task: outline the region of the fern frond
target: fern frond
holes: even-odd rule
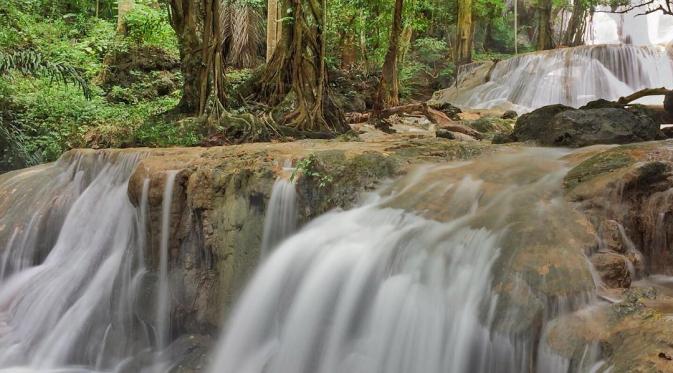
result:
[[[0,77],[8,74],[12,71],[16,71],[26,76],[45,77],[49,77],[52,81],[56,81],[65,84],[73,84],[81,88],[84,95],[87,99],[91,97],[91,90],[89,85],[76,68],[61,62],[53,62],[46,60],[40,52],[30,50],[8,53],[0,51]]]

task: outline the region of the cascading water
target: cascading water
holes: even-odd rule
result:
[[[153,365],[166,367],[167,362],[157,358],[156,336],[165,334],[163,327],[138,308],[147,283],[144,257],[147,225],[149,180],[145,180],[139,210],[132,205],[127,194],[128,179],[143,154],[126,154],[122,152],[68,153],[58,163],[0,176],[0,248],[2,252],[2,278],[0,282],[0,371],[79,372],[102,371],[133,372],[154,371]],[[159,320],[166,319],[160,306],[155,317]]]
[[[588,20],[589,25],[585,39],[587,44],[618,44],[651,45],[670,43],[673,39],[673,17],[665,15],[658,11],[643,15],[649,9],[653,9],[664,4],[666,0],[652,0],[648,6],[637,8],[627,13],[610,13],[609,6],[599,6],[597,10]],[[631,6],[645,3],[639,0],[631,1]]]
[[[600,98],[614,100],[644,88],[663,87],[673,88],[673,60],[670,53],[661,46],[601,45],[559,49],[522,55],[497,63],[493,69],[487,82],[470,89],[461,90],[460,87],[450,92],[446,99],[461,107],[481,109],[492,108],[513,109],[521,113],[530,111],[545,105],[560,104],[577,107]],[[652,97],[640,102],[660,105],[664,100],[660,97]]]
[[[286,238],[296,231],[298,217],[296,189],[294,183],[281,176],[274,184],[265,219],[261,253],[262,252],[263,257],[267,255],[279,244]]]
[[[233,313],[216,353],[210,372],[272,373],[403,372],[550,372],[589,371],[596,357],[586,358],[588,346],[581,346],[580,357],[559,355],[541,339],[546,325],[561,315],[577,310],[592,300],[594,285],[581,242],[594,240],[592,234],[582,235],[577,215],[564,201],[560,184],[566,170],[557,151],[533,149],[517,154],[505,154],[472,162],[423,167],[387,187],[357,209],[331,212],[317,219],[280,245],[258,270]]]

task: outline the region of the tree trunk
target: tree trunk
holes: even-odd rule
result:
[[[352,16],[346,26],[342,31],[339,40],[340,51],[341,49],[341,68],[345,70],[351,69],[355,66],[357,57],[356,35],[354,28],[356,16]]]
[[[567,29],[563,36],[562,43],[565,46],[580,46],[583,42],[583,36],[585,31],[587,14],[583,1],[575,0],[572,12]]]
[[[283,124],[304,131],[323,131],[344,132],[348,129],[343,112],[334,104],[329,96],[327,83],[325,27],[326,23],[326,0],[284,0],[282,14],[288,15],[288,21],[283,22],[281,39],[260,78],[257,99],[275,106],[281,103],[289,93],[293,94],[294,103],[293,110],[283,118]]]
[[[116,30],[118,34],[126,34],[126,27],[125,16],[133,9],[134,5],[134,0],[118,0],[118,10],[117,25]]]
[[[404,27],[401,35],[399,51],[398,56],[398,64],[402,64],[405,62],[406,58],[408,52],[411,47],[411,43],[413,35],[413,28],[410,24]]]
[[[458,8],[457,31],[454,55],[454,63],[458,66],[472,62],[473,29],[472,8],[472,0],[458,0]]]
[[[400,39],[402,31],[402,22],[403,0],[396,0],[388,48],[385,58],[381,76],[374,99],[374,112],[377,113],[386,107],[399,105],[399,90],[398,67],[398,55],[400,44]]]
[[[360,54],[360,58],[366,72],[370,71],[369,70],[369,60],[367,50],[367,42],[364,24],[365,24],[366,19],[362,10],[360,10],[360,18],[361,24],[359,28],[359,34]]]
[[[266,60],[268,63],[272,57],[276,47],[281,37],[282,26],[280,20],[280,5],[278,0],[268,0],[267,25]]]
[[[552,36],[552,0],[538,0],[541,1],[537,10],[538,16],[538,21],[537,40],[536,45],[538,50],[546,50],[553,49],[554,47]]]
[[[181,61],[181,70],[183,77],[183,94],[177,108],[181,112],[189,114],[200,114],[202,99],[201,97],[202,85],[199,80],[204,76],[204,70],[206,70],[206,62],[201,51],[203,43],[203,29],[204,20],[199,19],[199,14],[202,14],[202,5],[199,1],[189,0],[171,0],[170,5],[170,16],[171,24],[176,33],[178,41]]]

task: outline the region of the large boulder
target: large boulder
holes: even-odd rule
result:
[[[537,140],[542,133],[545,132],[552,119],[558,114],[570,110],[575,110],[571,107],[559,104],[542,107],[530,113],[522,115],[517,121],[514,129],[510,137],[510,141],[524,141]]]
[[[579,147],[600,144],[623,144],[654,140],[663,138],[658,125],[648,117],[635,114],[627,110],[615,108],[605,108],[601,109],[579,110],[570,110],[557,114],[551,121],[545,130],[538,133],[538,142],[542,145],[556,146]]]
[[[647,115],[620,108],[575,109],[562,105],[552,105],[538,109],[519,118],[509,141],[535,141],[541,145],[550,146],[579,147],[600,144],[622,144],[660,139],[664,138],[657,124]]]

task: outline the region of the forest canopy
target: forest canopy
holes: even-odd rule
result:
[[[589,16],[598,11],[622,12],[636,7],[644,12],[671,10],[670,3],[634,3],[624,0],[506,0],[63,0],[4,0],[0,6],[0,119],[0,141],[5,149],[0,157],[4,169],[54,160],[64,151],[76,147],[181,146],[212,145],[311,137],[327,138],[348,132],[348,112],[371,112],[370,121],[380,120],[382,110],[428,98],[435,90],[451,86],[461,66],[477,61],[506,59],[514,54],[583,44]]]

